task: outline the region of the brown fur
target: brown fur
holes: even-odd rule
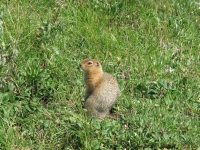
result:
[[[86,86],[85,103],[84,105],[87,110],[94,116],[98,117],[99,118],[103,118],[110,113],[110,111],[112,107],[116,102],[119,96],[119,92],[120,92],[118,84],[116,80],[113,76],[108,73],[104,72],[101,65],[97,60],[87,58],[80,63],[80,67],[83,69],[84,73],[84,81]]]

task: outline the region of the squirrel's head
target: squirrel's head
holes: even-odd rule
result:
[[[80,63],[80,65],[81,69],[86,72],[94,72],[99,71],[97,72],[102,71],[102,66],[101,65],[97,60],[88,58],[84,60]]]

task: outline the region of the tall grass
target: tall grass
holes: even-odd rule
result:
[[[22,1],[6,0],[1,2],[0,11],[0,111],[0,149],[109,149],[200,149],[200,124],[199,120],[200,114],[200,67],[200,4],[198,0],[177,0],[159,1],[149,0],[145,1],[133,0],[88,0],[64,1],[60,0],[52,1]],[[120,84],[121,94],[115,110],[122,115],[122,120],[118,121],[107,118],[101,121],[91,117],[81,108],[84,97],[84,88],[82,80],[82,73],[78,67],[81,60],[90,57],[97,59],[102,63],[104,70],[114,75]]]

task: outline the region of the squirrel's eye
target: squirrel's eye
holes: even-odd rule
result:
[[[91,65],[93,63],[90,61],[89,60],[88,65]]]

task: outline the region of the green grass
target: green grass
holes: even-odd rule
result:
[[[0,149],[14,150],[37,149],[196,149],[200,149],[200,29],[200,5],[199,0],[169,0],[165,1],[145,0],[84,0],[68,0],[64,1],[60,0],[53,1],[43,0],[27,1],[3,0],[0,6]],[[78,68],[80,61],[89,57],[95,58],[102,63],[104,70],[114,75],[120,84],[121,94],[118,102],[115,107],[117,112],[122,115],[122,120],[118,121],[107,118],[101,121],[97,119],[89,117],[82,107],[85,90],[82,77],[83,72]]]

